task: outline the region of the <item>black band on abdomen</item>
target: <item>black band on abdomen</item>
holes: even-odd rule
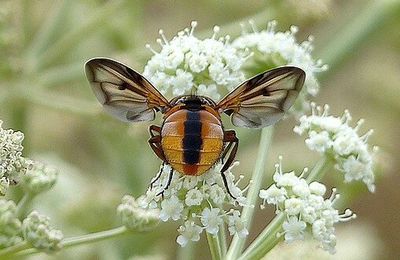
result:
[[[187,110],[186,120],[184,123],[184,136],[182,142],[184,152],[183,157],[185,163],[190,164],[197,164],[200,160],[200,152],[202,145],[201,131],[202,125],[200,118],[200,111],[193,111]]]

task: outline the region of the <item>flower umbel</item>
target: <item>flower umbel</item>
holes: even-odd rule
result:
[[[0,249],[8,247],[18,243],[22,241],[22,238],[20,237],[21,229],[21,223],[17,216],[17,208],[14,202],[10,200],[0,199]]]
[[[156,40],[161,46],[161,51],[157,52],[148,45],[147,46],[154,54],[152,58],[148,61],[144,69],[143,75],[149,79],[164,95],[170,96],[174,96],[197,93],[199,95],[205,95],[217,100],[229,90],[231,90],[245,79],[243,73],[240,69],[245,59],[249,56],[249,52],[240,52],[231,46],[229,42],[230,37],[228,36],[217,39],[217,35],[219,31],[219,27],[215,25],[213,35],[209,38],[202,40],[194,36],[194,30],[198,22],[192,22],[191,29],[187,28],[177,34],[172,40],[168,41],[161,29],[160,31],[161,39]]]
[[[314,182],[308,184],[304,178],[296,176],[294,172],[284,173],[282,170],[281,157],[280,163],[275,166],[276,168],[273,178],[275,182],[268,189],[260,191],[260,198],[265,202],[276,206],[276,213],[283,213],[287,217],[282,226],[285,240],[287,243],[297,240],[303,240],[305,233],[311,231],[312,236],[321,243],[321,247],[331,253],[335,253],[336,237],[334,231],[334,224],[350,220],[356,217],[349,208],[343,214],[339,214],[338,210],[334,208],[334,203],[340,196],[335,193],[337,189],[333,189],[331,196],[327,199],[322,198],[327,188],[322,183]],[[306,169],[301,175],[308,171]]]
[[[345,182],[349,182],[355,180],[362,180],[367,186],[370,192],[374,192],[375,189],[373,167],[373,155],[377,148],[373,146],[372,152],[367,142],[369,136],[374,132],[371,130],[359,137],[358,131],[364,120],[359,120],[354,128],[349,125],[351,118],[350,113],[346,110],[342,117],[335,117],[329,114],[329,106],[325,105],[324,109],[312,103],[312,114],[309,116],[302,116],[300,119],[300,124],[294,128],[294,132],[300,135],[307,134],[308,136],[305,142],[309,149],[322,153],[328,154],[333,156],[336,162],[336,168],[340,170],[344,175]]]
[[[40,214],[36,211],[32,211],[24,220],[22,224],[22,232],[25,240],[26,240],[34,247],[38,249],[49,253],[60,250],[62,246],[61,242],[63,238],[63,233],[59,230],[53,229],[50,225],[50,220],[47,216]]]
[[[14,184],[18,183],[22,175],[30,168],[32,164],[30,160],[23,157],[22,154],[23,147],[22,144],[24,137],[23,133],[10,129],[6,130],[2,128],[2,122],[0,119],[0,195],[4,195],[6,192],[10,184]]]
[[[141,231],[150,229],[156,226],[159,222],[159,209],[144,209],[140,207],[135,199],[132,196],[126,195],[122,199],[122,201],[117,210],[118,214],[121,218],[122,222],[127,228]]]
[[[25,190],[33,194],[37,194],[48,190],[52,188],[56,181],[58,172],[57,169],[39,162],[34,162],[32,169],[28,170],[22,178],[22,184]]]
[[[218,163],[205,174],[198,176],[183,176],[176,172],[173,173],[171,183],[167,190],[164,191],[171,168],[169,165],[162,166],[160,170],[163,171],[161,177],[154,183],[153,188],[148,190],[145,195],[138,198],[138,205],[142,207],[142,210],[150,210],[155,207],[160,208],[159,218],[163,221],[171,220],[180,222],[181,224],[177,231],[181,234],[177,238],[177,243],[184,247],[190,241],[198,241],[203,230],[210,234],[215,235],[219,232],[220,227],[223,223],[227,224],[231,235],[237,234],[241,237],[247,236],[248,232],[244,224],[240,218],[240,211],[234,208],[238,206],[246,206],[246,199],[243,194],[246,189],[241,189],[237,186],[238,182],[232,173],[230,169],[239,163],[235,162],[225,173],[228,182],[228,186],[236,198],[236,199],[231,198],[226,191],[219,172],[223,164]],[[163,198],[155,195],[163,191]]]
[[[249,21],[251,29],[249,33],[242,24],[242,35],[233,41],[232,45],[239,50],[247,51],[249,50],[253,52],[252,57],[246,61],[243,67],[246,72],[251,76],[276,67],[286,65],[292,65],[301,68],[307,75],[304,86],[304,90],[300,94],[298,100],[293,109],[300,112],[305,110],[306,101],[307,95],[315,96],[319,90],[319,85],[316,77],[316,73],[327,70],[327,65],[323,65],[322,60],[314,60],[311,55],[313,48],[312,43],[313,39],[311,36],[305,41],[301,43],[297,42],[295,35],[298,30],[297,26],[291,26],[289,31],[281,32],[276,32],[276,21],[269,22],[266,29],[259,31],[256,27],[253,21]]]

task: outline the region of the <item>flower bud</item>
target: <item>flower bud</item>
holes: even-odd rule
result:
[[[13,245],[18,243],[23,240],[20,236],[21,228],[21,223],[17,217],[17,208],[14,202],[10,200],[0,199],[0,248],[5,248]]]
[[[49,190],[55,183],[57,179],[57,175],[58,173],[56,169],[39,162],[35,162],[33,168],[24,175],[22,179],[22,185],[26,191],[31,193],[36,194]]]
[[[63,233],[59,230],[53,229],[50,225],[50,221],[49,217],[40,214],[36,211],[32,211],[22,223],[22,230],[25,240],[29,242],[33,247],[46,252],[49,253],[60,250],[62,246],[61,242],[63,238]]]

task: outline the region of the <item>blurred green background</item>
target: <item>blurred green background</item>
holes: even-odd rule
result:
[[[100,0],[60,1],[0,0],[0,119],[4,121],[4,126],[25,132],[25,156],[44,161],[60,169],[59,181],[52,190],[39,196],[31,206],[50,216],[55,227],[61,229],[66,237],[98,231],[117,226],[116,208],[124,194],[140,195],[145,191],[150,180],[161,164],[147,144],[149,122],[130,125],[115,120],[102,112],[86,81],[83,66],[87,59],[97,56],[109,57],[122,61],[141,72],[151,52],[143,46],[148,42],[157,50],[158,30],[162,28],[169,39],[193,20],[200,22],[195,34],[200,37],[211,36],[214,24],[221,25],[221,34],[240,35],[240,23],[252,18],[262,29],[270,19],[277,19],[279,29],[285,31],[293,24],[299,25],[298,41],[304,41],[311,33],[315,38],[314,58],[320,58],[332,68],[321,76],[321,92],[315,100],[318,104],[329,103],[333,114],[340,115],[344,109],[349,109],[355,121],[365,117],[364,132],[373,127],[375,131],[369,142],[380,147],[377,166],[378,177],[376,194],[370,194],[363,185],[342,186],[339,178],[331,177],[326,179],[328,186],[338,186],[340,192],[348,194],[342,201],[344,206],[352,208],[358,215],[357,220],[338,226],[338,258],[346,255],[345,240],[348,245],[366,236],[372,240],[361,244],[360,250],[371,259],[400,259],[400,215],[397,208],[400,203],[400,164],[397,158],[400,151],[400,14],[399,1],[391,0],[373,1],[357,0],[345,1],[313,0],[255,1],[211,1],[169,1],[165,0],[111,1]],[[175,242],[177,225],[164,224],[154,233],[129,235],[116,239],[64,250],[48,259],[124,259],[150,255],[157,259],[175,259],[180,253]],[[265,186],[270,182],[274,164],[280,154],[284,155],[284,169],[289,170],[310,167],[318,160],[318,155],[307,150],[303,139],[291,132],[296,120],[287,120],[278,124],[269,161]],[[241,144],[237,158],[241,163],[235,173],[251,174],[258,143],[254,130],[237,129]],[[272,210],[257,211],[250,239],[254,238],[273,216]],[[209,252],[205,241],[194,244],[195,259],[209,258]],[[22,194],[16,187],[11,197],[17,200]],[[361,227],[359,232],[346,232],[354,227]],[[40,254],[29,259],[43,259],[44,255]],[[154,122],[160,125],[161,117]]]

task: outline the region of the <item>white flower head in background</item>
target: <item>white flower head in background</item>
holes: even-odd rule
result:
[[[230,36],[222,37],[218,39],[219,27],[215,25],[213,34],[211,38],[201,39],[194,36],[194,30],[197,25],[195,21],[191,23],[191,29],[187,28],[179,32],[172,40],[168,41],[162,30],[160,30],[161,39],[156,40],[161,45],[161,49],[158,53],[148,45],[146,45],[154,54],[147,63],[144,69],[143,75],[151,81],[160,91],[160,92],[168,97],[194,93],[210,97],[216,101],[223,95],[241,83],[245,78],[243,73],[240,69],[245,60],[249,57],[249,52],[238,51],[229,44]]]
[[[59,230],[54,229],[50,225],[50,218],[35,211],[32,211],[24,220],[22,224],[22,232],[25,240],[29,242],[33,247],[38,249],[49,253],[60,250],[62,247],[61,241],[63,240],[63,233]]]
[[[236,161],[225,173],[229,188],[235,199],[230,196],[225,189],[220,172],[223,163],[218,163],[207,172],[199,176],[185,176],[178,173],[174,172],[168,189],[164,190],[168,181],[168,177],[172,167],[168,165],[161,166],[160,171],[162,171],[161,176],[145,194],[137,199],[135,203],[135,207],[139,207],[141,211],[150,211],[159,210],[158,217],[162,222],[171,221],[177,221],[181,224],[178,229],[179,235],[177,238],[177,243],[184,247],[190,241],[198,241],[200,238],[200,234],[204,231],[215,236],[219,231],[221,224],[226,223],[229,231],[231,235],[237,234],[242,238],[247,236],[248,232],[240,217],[240,211],[236,208],[247,206],[244,194],[248,186],[242,190],[237,186],[242,177],[235,181],[235,177],[230,170],[238,164]],[[123,209],[122,203],[119,207],[119,211]],[[156,195],[163,191],[163,196]]]
[[[21,242],[22,240],[21,235],[20,237],[21,231],[21,223],[17,215],[17,207],[14,202],[10,200],[0,199],[0,249],[12,246]]]
[[[18,183],[20,181],[21,175],[25,174],[28,169],[31,168],[32,163],[31,160],[27,159],[22,156],[23,147],[22,143],[25,135],[21,132],[10,129],[2,129],[2,122],[0,119],[0,195],[4,195],[10,185]]]
[[[243,67],[251,76],[276,67],[286,65],[291,65],[301,68],[306,74],[306,78],[303,90],[300,94],[298,100],[293,108],[294,112],[301,112],[305,110],[306,101],[307,95],[315,96],[319,90],[319,85],[316,76],[317,73],[327,70],[327,65],[324,65],[321,60],[315,60],[311,55],[313,48],[312,42],[313,38],[311,36],[304,42],[298,44],[295,35],[299,29],[295,26],[291,26],[289,31],[281,32],[276,32],[276,21],[270,21],[265,30],[259,31],[251,19],[249,22],[251,29],[250,33],[246,30],[244,25],[242,25],[242,35],[232,42],[232,46],[245,52],[252,51],[253,55],[246,62]]]
[[[35,161],[31,169],[28,170],[24,176],[22,176],[22,185],[25,191],[33,194],[37,194],[51,189],[56,182],[58,173],[58,170],[50,166],[40,162]]]
[[[310,232],[314,238],[320,243],[322,248],[331,253],[335,253],[336,238],[334,225],[339,222],[344,222],[355,218],[356,216],[350,209],[346,209],[343,214],[339,214],[338,210],[333,207],[335,202],[339,197],[334,188],[332,193],[328,199],[324,198],[326,187],[322,183],[316,182],[309,183],[301,176],[308,172],[306,168],[300,176],[296,176],[294,172],[284,173],[282,170],[282,157],[280,157],[280,162],[275,166],[276,168],[273,178],[275,183],[265,190],[260,190],[259,198],[263,199],[263,206],[266,203],[275,205],[277,214],[282,213],[286,218],[282,225],[284,238],[287,243],[297,240],[303,240],[306,233]]]
[[[300,124],[294,128],[294,132],[300,135],[306,134],[308,137],[305,141],[307,147],[311,150],[326,154],[334,158],[336,163],[336,168],[344,174],[344,181],[348,182],[360,180],[366,184],[370,192],[375,192],[375,179],[373,170],[374,162],[374,154],[377,150],[377,147],[370,148],[367,142],[369,136],[373,133],[373,129],[368,131],[363,135],[359,136],[358,131],[364,120],[359,120],[354,128],[349,125],[351,118],[350,113],[346,110],[341,118],[329,115],[329,106],[325,104],[324,109],[311,103],[312,114],[308,116],[303,115],[300,119]]]

